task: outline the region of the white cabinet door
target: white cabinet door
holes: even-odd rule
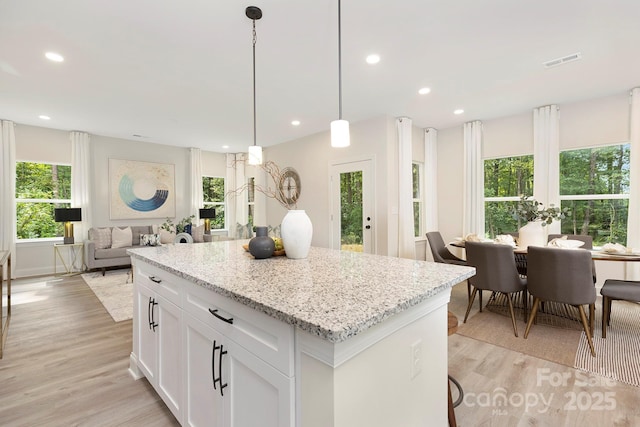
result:
[[[185,425],[195,427],[205,426],[218,427],[293,427],[295,408],[293,403],[294,393],[294,378],[286,376],[213,328],[185,313],[183,320],[185,327],[184,336],[185,360],[186,364],[185,381],[186,394]]]
[[[227,340],[224,347],[227,354],[223,356],[222,373],[222,378],[228,385],[224,390],[226,426],[241,427],[294,427],[295,423],[294,384],[294,377],[288,377],[247,350],[233,341]]]
[[[137,320],[134,324],[138,334],[138,348],[133,350],[137,352],[138,366],[148,380],[153,386],[156,382],[157,364],[157,351],[156,334],[154,329],[157,329],[157,320],[153,318],[155,311],[154,304],[157,304],[154,292],[143,286],[136,284],[135,288],[137,305],[135,308],[136,312]]]
[[[183,318],[184,330],[183,336],[185,353],[185,403],[184,425],[192,427],[218,427],[223,425],[223,401],[220,397],[219,384],[214,390],[214,381],[219,375],[218,367],[220,354],[219,349],[214,350],[214,341],[217,348],[222,341],[222,334],[189,315],[185,314]]]
[[[182,343],[181,336],[182,330],[181,326],[182,310],[162,297],[155,295],[157,303],[153,317],[157,324],[156,330],[158,354],[157,361],[157,385],[156,389],[174,415],[178,420],[182,420],[182,384],[181,365]]]

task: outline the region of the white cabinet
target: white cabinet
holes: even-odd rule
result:
[[[131,371],[140,373],[146,377],[181,424],[186,426],[229,427],[295,427],[294,331],[293,327],[186,280],[138,260],[134,265],[135,276],[134,345]]]
[[[250,427],[254,426],[275,427],[289,427],[294,425],[294,415],[292,401],[294,394],[294,377],[288,377],[216,330],[186,313],[183,319],[185,327],[184,335],[186,354],[185,388],[186,392],[185,425],[194,427],[219,426]]]
[[[177,419],[181,421],[182,413],[182,398],[181,353],[182,312],[180,307],[161,295],[167,293],[165,289],[172,289],[168,294],[170,298],[175,291],[166,277],[161,278],[143,268],[136,271],[134,326],[137,338],[134,342],[134,351],[137,357],[139,368],[159,394]]]

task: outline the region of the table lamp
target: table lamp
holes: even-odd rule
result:
[[[199,209],[199,217],[204,220],[204,227],[205,225],[204,233],[206,234],[210,234],[211,228],[211,224],[210,220],[215,217],[215,209],[211,208],[210,209],[204,208],[206,209]]]
[[[64,244],[74,244],[74,239],[73,226],[72,222],[77,222],[82,220],[81,213],[81,208],[56,208],[54,211],[55,218],[55,222],[64,222]]]

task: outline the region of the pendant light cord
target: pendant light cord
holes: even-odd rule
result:
[[[256,34],[255,18],[253,21],[253,31],[252,35],[253,35],[252,41],[253,47],[253,136],[254,146],[256,146],[257,135],[256,130],[256,56],[255,54],[256,50],[257,32]]]
[[[342,120],[342,89],[341,66],[341,0],[338,0],[338,58],[339,80],[339,120]]]

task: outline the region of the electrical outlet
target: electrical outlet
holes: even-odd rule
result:
[[[411,379],[415,378],[416,376],[420,374],[422,370],[423,360],[422,340],[419,340],[410,345],[410,365]]]

